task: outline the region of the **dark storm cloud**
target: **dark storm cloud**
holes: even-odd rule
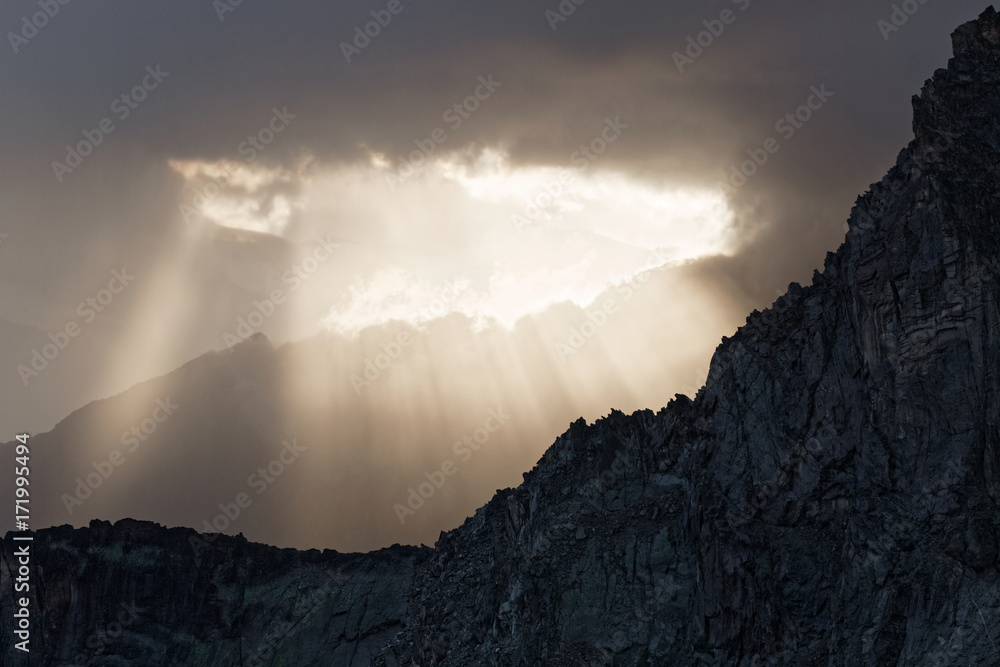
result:
[[[609,113],[628,113],[638,125],[619,161],[640,166],[686,161],[703,171],[772,125],[774,116],[798,105],[809,86],[826,82],[838,92],[839,117],[814,133],[813,141],[868,140],[886,135],[886,146],[898,146],[906,98],[948,53],[947,32],[982,9],[981,3],[930,3],[886,42],[875,23],[891,14],[891,3],[765,3],[754,0],[736,2],[616,3],[587,0],[553,30],[545,12],[557,10],[561,3],[527,1],[479,3],[399,1],[400,12],[347,64],[340,44],[355,40],[355,28],[373,20],[370,11],[384,11],[389,2],[243,2],[220,18],[209,0],[170,2],[69,3],[14,54],[9,44],[1,64],[7,101],[1,116],[11,135],[4,161],[48,168],[63,146],[108,114],[113,99],[141,82],[147,65],[160,65],[170,76],[133,117],[121,122],[115,142],[136,144],[152,156],[227,157],[246,133],[257,128],[275,106],[287,106],[300,115],[294,138],[266,156],[272,160],[304,148],[330,159],[353,159],[362,143],[395,154],[441,122],[442,110],[471,94],[477,75],[491,73],[504,82],[504,96],[455,142],[505,143],[525,158],[557,164]],[[734,21],[680,74],[672,55],[727,10]],[[0,27],[18,32],[23,17],[39,10],[36,2],[14,2],[0,12]]]
[[[389,2],[243,2],[222,13],[223,1],[189,0],[178,2],[70,2],[14,52],[9,40],[0,64],[5,94],[0,120],[6,131],[2,170],[8,187],[48,198],[80,197],[56,182],[51,163],[107,117],[117,128],[68,180],[126,153],[143,166],[161,168],[166,158],[234,158],[240,141],[263,126],[275,106],[296,114],[295,126],[260,158],[263,163],[291,159],[304,149],[330,162],[363,160],[365,146],[396,158],[442,124],[442,112],[474,92],[478,75],[492,74],[502,82],[502,93],[448,140],[448,151],[471,145],[503,145],[519,161],[559,165],[612,114],[629,119],[634,128],[604,165],[654,177],[711,184],[774,131],[775,120],[802,104],[811,86],[827,84],[836,98],[751,184],[748,196],[774,197],[776,188],[790,190],[810,201],[849,195],[877,177],[907,136],[908,97],[947,55],[949,30],[983,9],[979,2],[929,3],[886,41],[876,22],[892,15],[891,3],[635,2],[428,2],[400,0],[397,14],[386,14]],[[111,111],[115,100],[143,81],[147,66],[158,66],[170,74],[125,120]],[[392,20],[347,64],[342,43],[357,43],[355,29],[373,20],[372,10]],[[22,34],[24,17],[40,12],[37,2],[13,2],[0,11],[0,28]],[[725,29],[680,73],[673,55],[712,26]],[[18,216],[23,224],[37,224],[29,210]],[[720,23],[722,12],[730,12],[731,24]]]

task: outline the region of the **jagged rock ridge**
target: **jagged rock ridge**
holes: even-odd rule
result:
[[[954,33],[954,58],[929,81],[914,102],[914,139],[889,173],[853,208],[847,240],[808,287],[793,286],[772,308],[755,314],[716,351],[706,385],[693,400],[679,396],[659,413],[613,414],[589,427],[581,419],[560,437],[518,488],[503,491],[429,551],[397,547],[369,555],[292,554],[237,542],[222,546],[226,557],[195,567],[187,538],[135,523],[39,533],[37,571],[45,615],[41,664],[59,664],[123,602],[152,607],[167,600],[152,623],[139,622],[95,664],[248,664],[240,651],[257,651],[268,614],[288,616],[302,590],[332,570],[343,575],[321,606],[324,620],[272,648],[266,664],[421,665],[1000,665],[1000,429],[1000,121],[1000,18],[992,8]],[[210,659],[193,648],[222,642],[232,648]],[[4,546],[0,585],[9,587],[10,548]],[[177,644],[192,647],[173,661],[158,657]],[[172,583],[149,573],[172,562]],[[369,622],[335,625],[335,618],[360,616]],[[289,581],[261,592],[258,579]],[[3,654],[12,656],[8,636],[2,637]]]

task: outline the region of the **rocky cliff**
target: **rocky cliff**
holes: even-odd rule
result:
[[[33,629],[28,654],[15,650],[9,629],[0,640],[2,665],[241,665],[249,667],[276,665],[369,665],[373,656],[402,629],[408,605],[404,592],[411,587],[416,565],[424,561],[430,549],[399,546],[362,555],[274,548],[250,543],[240,537],[201,535],[187,528],[166,529],[152,523],[122,520],[113,525],[95,520],[88,529],[55,528],[37,532],[31,544]],[[17,568],[13,552],[24,544],[5,540],[0,557],[0,582],[4,595],[0,618],[5,630],[14,626],[9,595]]]
[[[693,400],[680,396],[663,409],[572,424],[516,489],[504,490],[430,550],[398,547],[363,555],[287,551],[219,537],[207,551],[193,532],[132,522],[38,532],[33,567],[41,618],[31,663],[14,653],[8,632],[0,636],[4,664],[67,665],[95,635],[101,652],[89,663],[111,665],[735,665],[1000,665],[1000,126],[1000,17],[992,9],[954,33],[954,57],[914,100],[914,138],[885,178],[857,201],[846,240],[808,287],[794,286],[768,310],[753,313],[741,329],[717,349],[706,385]],[[9,594],[13,546],[5,542],[0,580],[5,600]],[[140,610],[115,639],[103,630],[128,608]],[[9,605],[4,603],[2,624],[10,628]]]

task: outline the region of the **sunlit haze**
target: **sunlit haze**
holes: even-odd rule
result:
[[[732,217],[721,190],[639,180],[621,172],[593,169],[587,160],[565,167],[513,167],[506,153],[491,148],[471,155],[442,154],[422,161],[403,179],[383,155],[373,155],[369,164],[335,170],[309,169],[307,159],[296,172],[241,165],[228,175],[225,164],[172,160],[169,165],[184,177],[192,204],[181,215],[192,225],[204,221],[231,228],[288,237],[341,232],[346,221],[356,230],[352,240],[365,246],[365,269],[340,284],[327,284],[321,298],[334,302],[322,326],[337,333],[354,334],[366,327],[397,320],[417,324],[455,311],[486,325],[491,321],[511,329],[519,318],[563,301],[587,306],[604,289],[648,269],[703,256],[727,253],[733,247]],[[406,267],[401,266],[394,250],[407,247]],[[294,207],[298,223],[290,226]]]

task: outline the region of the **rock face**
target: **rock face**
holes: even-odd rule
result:
[[[680,396],[659,412],[615,413],[593,425],[575,422],[517,488],[504,490],[430,550],[398,547],[363,555],[288,551],[221,537],[207,551],[192,544],[195,532],[134,522],[38,532],[33,564],[40,618],[30,663],[13,650],[9,632],[0,635],[3,664],[63,665],[129,604],[142,610],[118,638],[103,640],[92,665],[551,665],[825,665],[1000,665],[1000,18],[992,9],[954,33],[955,58],[915,98],[914,138],[887,176],[857,202],[846,241],[808,288],[795,285],[767,311],[754,313],[716,352],[706,385],[693,401]],[[0,579],[5,601],[10,592],[13,547],[5,543]],[[10,605],[4,603],[2,624],[10,628]]]
[[[201,536],[191,529],[165,529],[153,523],[123,520],[113,525],[95,520],[88,529],[55,528],[37,532],[32,543],[33,629],[29,655],[14,649],[10,631],[4,631],[0,644],[2,665],[243,665],[250,667],[277,665],[322,665],[367,666],[381,647],[398,633],[407,614],[407,599],[402,593],[410,588],[417,564],[425,560],[431,549],[399,546],[362,555],[274,548],[250,543],[239,537]],[[0,582],[4,595],[0,618],[7,629],[14,627],[9,596],[16,567],[13,551],[24,543],[5,542],[0,553]]]

